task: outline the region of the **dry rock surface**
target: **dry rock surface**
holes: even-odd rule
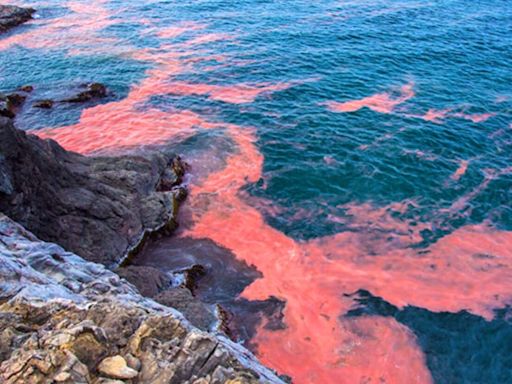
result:
[[[175,217],[179,203],[183,198],[184,193],[179,186],[185,168],[178,157],[160,152],[153,152],[149,154],[113,157],[87,157],[66,151],[53,140],[44,140],[16,129],[11,119],[0,116],[0,210],[45,241],[55,242],[88,260],[101,263],[110,267],[119,264],[129,251],[142,241],[144,236],[155,231],[170,232],[176,227]]]
[[[0,383],[88,383],[92,384],[137,383],[169,383],[192,384],[223,383],[282,383],[279,377],[263,366],[244,348],[221,335],[213,335],[194,328],[180,313],[141,296],[135,287],[101,265],[87,261],[55,244],[42,241],[6,216],[0,213]]]

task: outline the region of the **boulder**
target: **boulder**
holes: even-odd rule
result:
[[[15,6],[9,5],[0,5],[0,33],[2,33],[31,19],[32,19],[32,14],[35,13],[35,10],[31,8],[23,8]]]
[[[122,379],[126,380],[135,378],[138,374],[138,371],[133,369],[128,366],[125,359],[119,355],[114,356],[106,358],[99,364],[98,369],[99,372],[104,375],[116,379]]]
[[[85,102],[106,97],[107,95],[107,89],[105,85],[98,83],[92,82],[94,83],[89,83],[82,85],[83,90],[76,95],[70,98],[63,100],[64,102],[75,103]]]
[[[173,171],[176,161],[175,155],[158,152],[139,156],[101,157],[87,157],[66,151],[52,140],[44,140],[16,129],[10,119],[0,117],[0,210],[35,233],[42,239],[55,242],[89,260],[99,262],[109,266],[116,266],[148,233],[157,232],[170,233],[177,225],[175,218],[179,204],[174,191],[157,191],[162,175]]]

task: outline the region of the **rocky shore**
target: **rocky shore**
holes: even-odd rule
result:
[[[143,245],[146,239],[169,235],[176,226],[176,213],[187,192],[180,184],[186,167],[178,156],[163,151],[118,157],[86,157],[66,151],[54,141],[41,139],[16,129],[12,119],[0,116],[0,381],[7,383],[215,383],[282,383],[281,377],[259,364],[252,354],[222,334],[222,310],[216,311],[199,301],[193,294],[194,279],[202,273],[199,266],[183,272],[183,284],[171,288],[168,276],[150,267],[130,266],[120,267],[124,259]]]
[[[35,12],[35,10],[31,8],[23,8],[15,6],[9,5],[0,5],[0,33],[6,32],[10,29],[26,22],[30,20]]]
[[[261,366],[251,354],[222,335],[213,335],[199,330],[188,323],[178,311],[142,297],[132,285],[99,264],[88,262],[55,244],[43,242],[4,215],[0,213],[0,381],[6,383],[101,383],[105,384],[136,383],[188,383],[193,384],[220,383],[282,383],[273,372]]]
[[[175,217],[179,202],[184,197],[184,192],[179,185],[185,169],[179,157],[154,152],[143,156],[102,157],[87,157],[63,150],[57,143],[50,140],[43,140],[15,129],[11,119],[0,117],[0,211],[30,230],[43,240],[55,242],[90,261],[98,262],[111,267],[119,264],[132,248],[136,247],[146,234],[158,231],[171,231],[176,225]]]

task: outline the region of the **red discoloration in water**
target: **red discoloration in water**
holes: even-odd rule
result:
[[[411,115],[411,117],[418,117],[424,120],[436,123],[442,123],[445,119],[453,117],[467,120],[471,121],[475,123],[481,123],[486,121],[491,117],[495,116],[495,113],[470,114],[462,112],[453,112],[453,109],[446,109],[440,110],[430,109],[425,115],[419,116]]]
[[[113,47],[115,47],[116,40],[108,38],[102,37],[98,34],[101,30],[116,23],[111,12],[104,7],[107,1],[101,0],[94,0],[86,3],[74,1],[69,1],[62,4],[71,11],[60,18],[49,20],[35,20],[31,23],[38,25],[38,28],[31,29],[21,33],[13,35],[7,38],[0,40],[0,51],[5,50],[15,45],[19,45],[31,49],[48,49],[57,48],[68,49],[72,47],[76,50],[80,47],[82,54],[87,52],[93,43],[94,49],[97,53],[99,46],[103,46],[105,51],[112,52]]]
[[[334,112],[354,112],[366,107],[376,112],[388,114],[393,113],[396,107],[412,98],[415,94],[413,81],[402,86],[399,90],[398,95],[394,95],[391,93],[385,92],[376,94],[362,99],[349,101],[340,103],[341,102],[330,102],[326,103],[327,107]]]
[[[452,180],[458,181],[466,172],[469,164],[469,161],[465,160],[461,160],[458,168],[452,176],[451,175]]]
[[[451,110],[450,109],[438,110],[433,109],[429,109],[426,114],[422,117],[424,120],[432,122],[439,123],[446,118],[448,114]]]
[[[286,300],[285,321],[288,327],[280,331],[269,331],[261,327],[255,340],[258,344],[258,354],[265,363],[293,376],[297,383],[326,382],[359,382],[364,379],[378,380],[382,376],[389,382],[430,383],[431,378],[424,364],[424,357],[410,332],[387,318],[381,325],[378,319],[340,319],[353,305],[353,301],[342,297],[342,293],[352,293],[360,289],[366,289],[399,307],[413,305],[427,308],[433,311],[458,311],[465,309],[489,319],[494,315],[492,309],[511,302],[510,288],[503,281],[512,281],[512,233],[499,231],[485,225],[464,227],[439,240],[425,252],[417,251],[408,247],[421,240],[420,231],[429,227],[429,223],[417,224],[393,218],[392,211],[405,212],[410,201],[378,209],[367,204],[345,206],[353,221],[351,225],[360,231],[343,233],[307,242],[297,242],[266,224],[259,211],[244,203],[237,190],[247,182],[258,180],[261,175],[262,156],[255,150],[251,133],[240,127],[231,127],[230,133],[239,146],[239,153],[229,159],[227,166],[221,171],[212,175],[200,185],[192,186],[191,198],[208,199],[208,210],[196,212],[195,225],[185,232],[185,236],[207,237],[234,251],[237,256],[258,268],[265,275],[243,291],[247,299],[263,299],[273,294]],[[374,320],[376,329],[366,329]],[[367,332],[353,332],[359,326]]]
[[[200,45],[217,42],[225,41],[234,40],[234,36],[226,34],[218,33],[207,33],[188,41],[183,45],[189,46],[193,46]]]
[[[227,159],[224,167],[191,186],[189,205],[192,215],[192,224],[181,235],[209,239],[231,250],[242,260],[257,267],[264,276],[247,287],[243,294],[246,299],[265,299],[272,295],[287,300],[284,314],[285,330],[270,331],[261,326],[254,341],[258,344],[258,355],[264,363],[294,377],[296,383],[351,383],[384,381],[388,383],[431,383],[432,379],[425,365],[425,358],[410,330],[390,318],[378,317],[342,318],[354,305],[354,300],[343,295],[365,289],[399,307],[414,305],[434,311],[458,311],[465,309],[489,319],[493,318],[493,309],[510,303],[512,288],[512,232],[499,231],[487,225],[466,226],[456,230],[422,251],[409,247],[421,240],[421,230],[430,229],[431,224],[397,219],[395,213],[405,213],[414,202],[408,201],[379,208],[369,204],[350,204],[342,207],[348,215],[334,218],[355,230],[304,242],[296,241],[266,223],[260,211],[247,203],[240,189],[248,183],[260,180],[262,176],[263,158],[255,144],[255,130],[230,124],[212,123],[200,115],[186,110],[167,112],[151,107],[147,101],[154,95],[205,95],[212,99],[232,103],[249,103],[262,93],[284,89],[290,85],[269,84],[222,86],[176,82],[174,76],[193,69],[193,60],[169,44],[154,50],[135,50],[132,56],[155,63],[156,67],[147,72],[147,78],[133,88],[125,99],[84,110],[77,125],[37,132],[43,137],[52,137],[69,149],[85,153],[159,143],[169,139],[191,135],[199,129],[222,128],[236,145],[236,151]],[[414,97],[413,83],[402,86],[397,95],[384,93],[345,103],[330,102],[328,107],[337,112],[350,112],[366,107],[380,113],[393,113],[397,106]],[[455,210],[465,206],[470,198],[487,186],[497,175],[489,173],[481,186],[451,208]],[[218,35],[204,35],[178,47],[201,45],[224,39]],[[166,37],[177,37],[178,30],[169,30]],[[55,31],[48,27],[41,27],[50,37]]]
[[[207,95],[210,99],[235,104],[240,104],[253,102],[257,97],[264,93],[266,93],[284,90],[290,87],[290,84],[278,84],[274,85],[268,84],[239,84],[231,86],[224,86],[204,84],[200,84],[181,82],[173,82],[172,85],[171,93],[179,95]]]
[[[192,22],[186,22],[176,25],[164,28],[157,29],[157,36],[163,39],[173,39],[187,32],[191,31],[195,31],[203,29],[207,26],[199,24]]]
[[[387,92],[379,93],[362,99],[343,102],[331,101],[324,103],[330,111],[341,113],[355,112],[365,107],[379,113],[387,114],[396,113],[400,113],[404,116],[423,119],[423,120],[439,124],[444,120],[451,117],[459,118],[471,121],[475,123],[481,123],[496,115],[495,113],[476,113],[472,114],[463,112],[453,112],[453,108],[441,109],[430,109],[424,114],[417,114],[403,113],[403,111],[397,111],[397,107],[409,100],[415,96],[414,86],[414,82],[409,82],[401,87],[397,94]],[[366,147],[361,149],[368,149]]]
[[[469,120],[475,123],[479,123],[487,121],[491,117],[495,116],[495,113],[491,113],[473,114],[468,114],[461,112],[457,113],[454,113],[453,116],[456,117],[464,119]]]

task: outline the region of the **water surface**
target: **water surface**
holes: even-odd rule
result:
[[[417,1],[387,0],[347,1],[225,1],[215,0],[159,1],[105,0],[71,1],[25,1],[39,11],[37,19],[8,33],[0,41],[0,92],[30,83],[37,87],[16,121],[19,127],[56,140],[69,149],[87,154],[114,153],[172,143],[192,164],[189,199],[183,213],[184,224],[178,236],[212,241],[258,271],[257,276],[240,294],[240,299],[261,301],[273,296],[285,302],[283,327],[267,327],[264,316],[250,340],[244,340],[264,363],[302,383],[512,383],[510,304],[512,300],[512,8],[507,0],[464,1],[460,0]],[[105,101],[79,106],[60,104],[48,112],[29,108],[34,99],[63,98],[67,91],[88,80],[106,83],[112,93]]]

